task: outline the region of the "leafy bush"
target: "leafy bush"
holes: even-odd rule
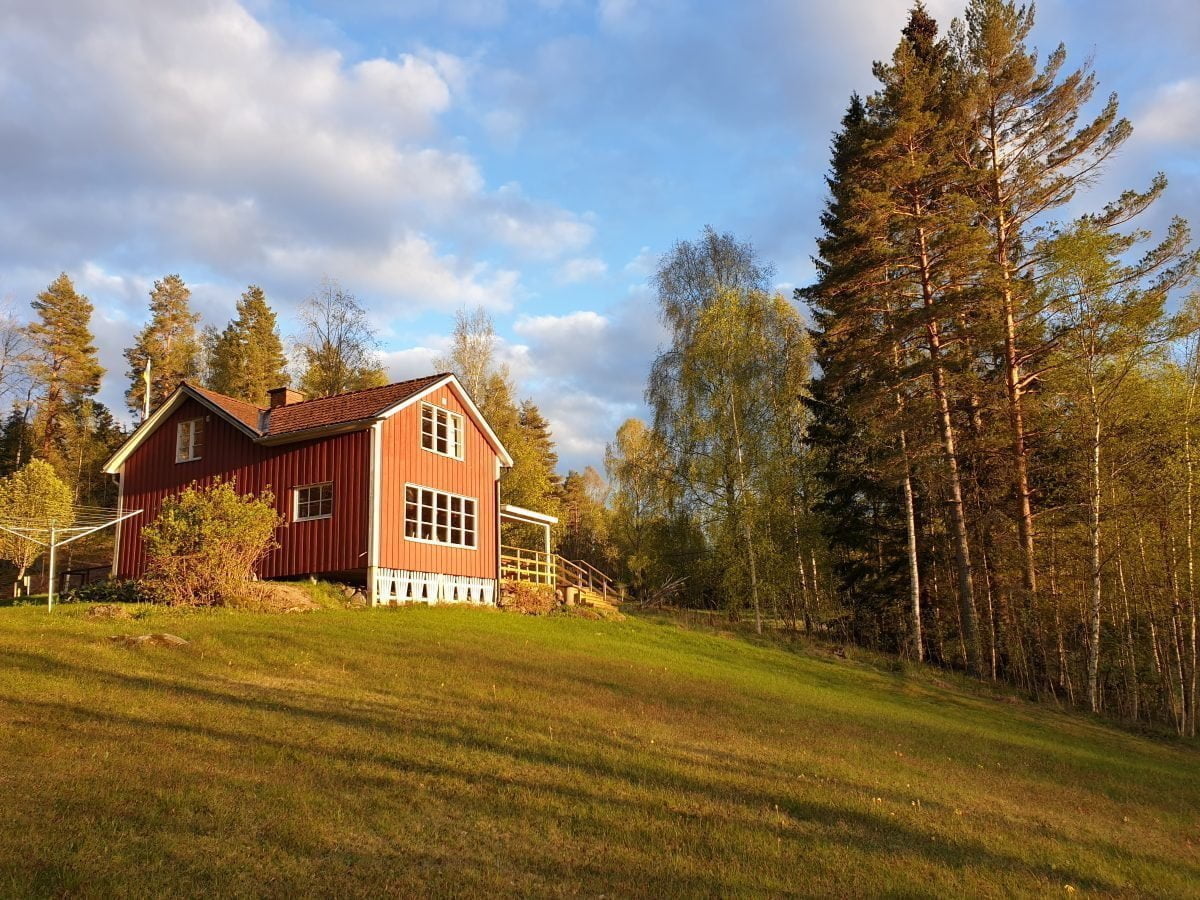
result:
[[[150,598],[142,590],[138,582],[131,580],[117,579],[95,582],[76,588],[63,598],[63,602],[77,602],[103,604],[148,602]]]
[[[238,495],[234,484],[217,479],[210,487],[190,486],[176,496],[167,498],[157,519],[142,531],[147,557],[147,570],[142,582],[143,589],[155,599],[169,604],[214,606],[231,604],[245,594],[255,566],[267,552],[277,546],[272,536],[282,520],[274,508],[274,496],[268,490],[257,496],[253,494]]]
[[[548,613],[558,606],[558,599],[552,585],[505,581],[501,583],[498,604],[502,609],[529,615],[540,615]]]

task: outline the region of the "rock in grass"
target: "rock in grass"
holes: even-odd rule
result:
[[[167,633],[155,633],[143,635],[119,635],[111,636],[109,640],[131,648],[149,645],[168,647],[177,647],[189,644],[186,639]]]
[[[124,620],[134,618],[128,609],[122,606],[114,604],[99,604],[90,608],[87,613],[88,618],[96,618],[119,619]]]

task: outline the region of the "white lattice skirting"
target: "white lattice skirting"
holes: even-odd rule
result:
[[[438,574],[405,570],[378,568],[375,579],[375,603],[380,604],[415,602],[432,604],[437,602],[494,605],[497,583],[494,579]]]

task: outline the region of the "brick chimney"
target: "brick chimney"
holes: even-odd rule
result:
[[[268,391],[269,401],[269,405],[271,409],[289,405],[301,402],[305,399],[305,395],[301,392],[285,386],[275,388]]]

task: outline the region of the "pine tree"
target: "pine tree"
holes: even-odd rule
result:
[[[558,552],[568,559],[585,561],[607,572],[612,558],[608,535],[608,519],[605,505],[608,489],[602,477],[593,467],[589,466],[582,473],[572,469],[563,480],[560,491],[560,519]]]
[[[207,385],[213,390],[260,405],[267,405],[269,389],[288,385],[287,361],[276,323],[276,315],[269,305],[261,288],[252,284],[242,295],[237,304],[237,315],[221,332],[210,339],[207,349]]]
[[[971,0],[967,8],[965,37],[959,53],[975,113],[973,163],[981,174],[976,190],[977,208],[991,232],[990,264],[983,272],[1002,337],[1002,362],[1024,589],[1027,603],[1033,603],[1038,590],[1030,448],[1026,396],[1036,385],[1039,358],[1045,354],[1047,336],[1040,330],[1034,227],[1056,208],[1071,200],[1078,188],[1095,178],[1102,164],[1129,138],[1131,125],[1119,117],[1116,95],[1111,96],[1095,118],[1077,129],[1080,113],[1092,98],[1096,85],[1090,64],[1059,78],[1067,54],[1060,44],[1039,70],[1036,53],[1028,51],[1026,42],[1034,24],[1034,8],[1000,0]]]
[[[881,86],[866,104],[871,130],[863,144],[841,227],[858,243],[842,288],[859,298],[858,322],[876,321],[874,347],[851,352],[874,354],[873,369],[887,371],[890,361],[905,384],[925,379],[931,419],[929,433],[936,436],[943,465],[937,479],[945,492],[950,542],[954,550],[962,641],[968,669],[977,676],[983,673],[965,496],[962,440],[955,413],[963,392],[955,383],[955,374],[964,370],[971,341],[973,279],[984,237],[974,222],[969,194],[974,175],[964,162],[969,137],[960,78],[945,42],[937,40],[937,26],[918,3],[890,62],[874,67]],[[897,384],[885,377],[882,384]]]
[[[827,179],[830,195],[822,220],[824,233],[818,244],[818,282],[797,294],[811,303],[818,374],[812,380],[807,400],[811,416],[807,435],[810,446],[823,458],[817,469],[823,488],[813,504],[821,514],[839,582],[854,616],[854,630],[863,643],[886,642],[879,624],[902,589],[897,538],[902,533],[915,542],[915,514],[910,505],[899,502],[910,493],[912,481],[903,422],[897,429],[893,397],[903,397],[899,361],[893,351],[891,307],[884,300],[888,290],[898,290],[879,274],[883,264],[869,230],[855,226],[856,190],[865,161],[863,148],[878,128],[868,120],[866,106],[858,95],[853,95],[832,146],[831,170]],[[914,653],[920,657],[919,576],[915,559],[910,554],[908,577],[913,614]],[[897,490],[895,472],[902,472],[905,494]]]
[[[66,422],[71,407],[97,394],[104,369],[100,366],[90,327],[93,306],[86,296],[77,293],[70,278],[63,272],[30,304],[38,317],[28,326],[30,349],[28,372],[36,387],[38,399],[37,430],[39,434],[37,442],[43,458],[57,460],[69,454],[63,439]]]
[[[149,409],[154,410],[171,395],[183,380],[198,378],[201,362],[201,348],[197,327],[200,317],[190,309],[190,291],[179,275],[171,274],[156,282],[149,296],[150,320],[136,336],[134,345],[126,349],[124,355],[129,364],[130,386],[126,393],[127,407],[135,413],[142,414],[145,404],[146,390],[145,371],[150,366],[149,391]]]
[[[303,330],[295,342],[302,368],[298,388],[309,398],[323,397],[386,384],[386,375],[377,358],[375,331],[354,295],[332,280],[325,280],[315,294],[309,297],[301,307],[299,315]]]
[[[489,420],[500,439],[514,459],[514,466],[503,474],[500,486],[501,497],[504,503],[528,508],[551,515],[558,515],[560,479],[556,471],[557,459],[549,424],[532,401],[526,400],[513,410],[501,407],[496,421]],[[493,388],[495,398],[498,402],[503,396],[503,391],[497,383]]]
[[[518,422],[528,437],[528,443],[532,448],[541,469],[549,474],[549,479],[552,489],[556,489],[562,481],[557,474],[558,456],[554,449],[554,442],[549,421],[543,416],[535,403],[530,399],[526,399],[520,403],[518,411]]]

